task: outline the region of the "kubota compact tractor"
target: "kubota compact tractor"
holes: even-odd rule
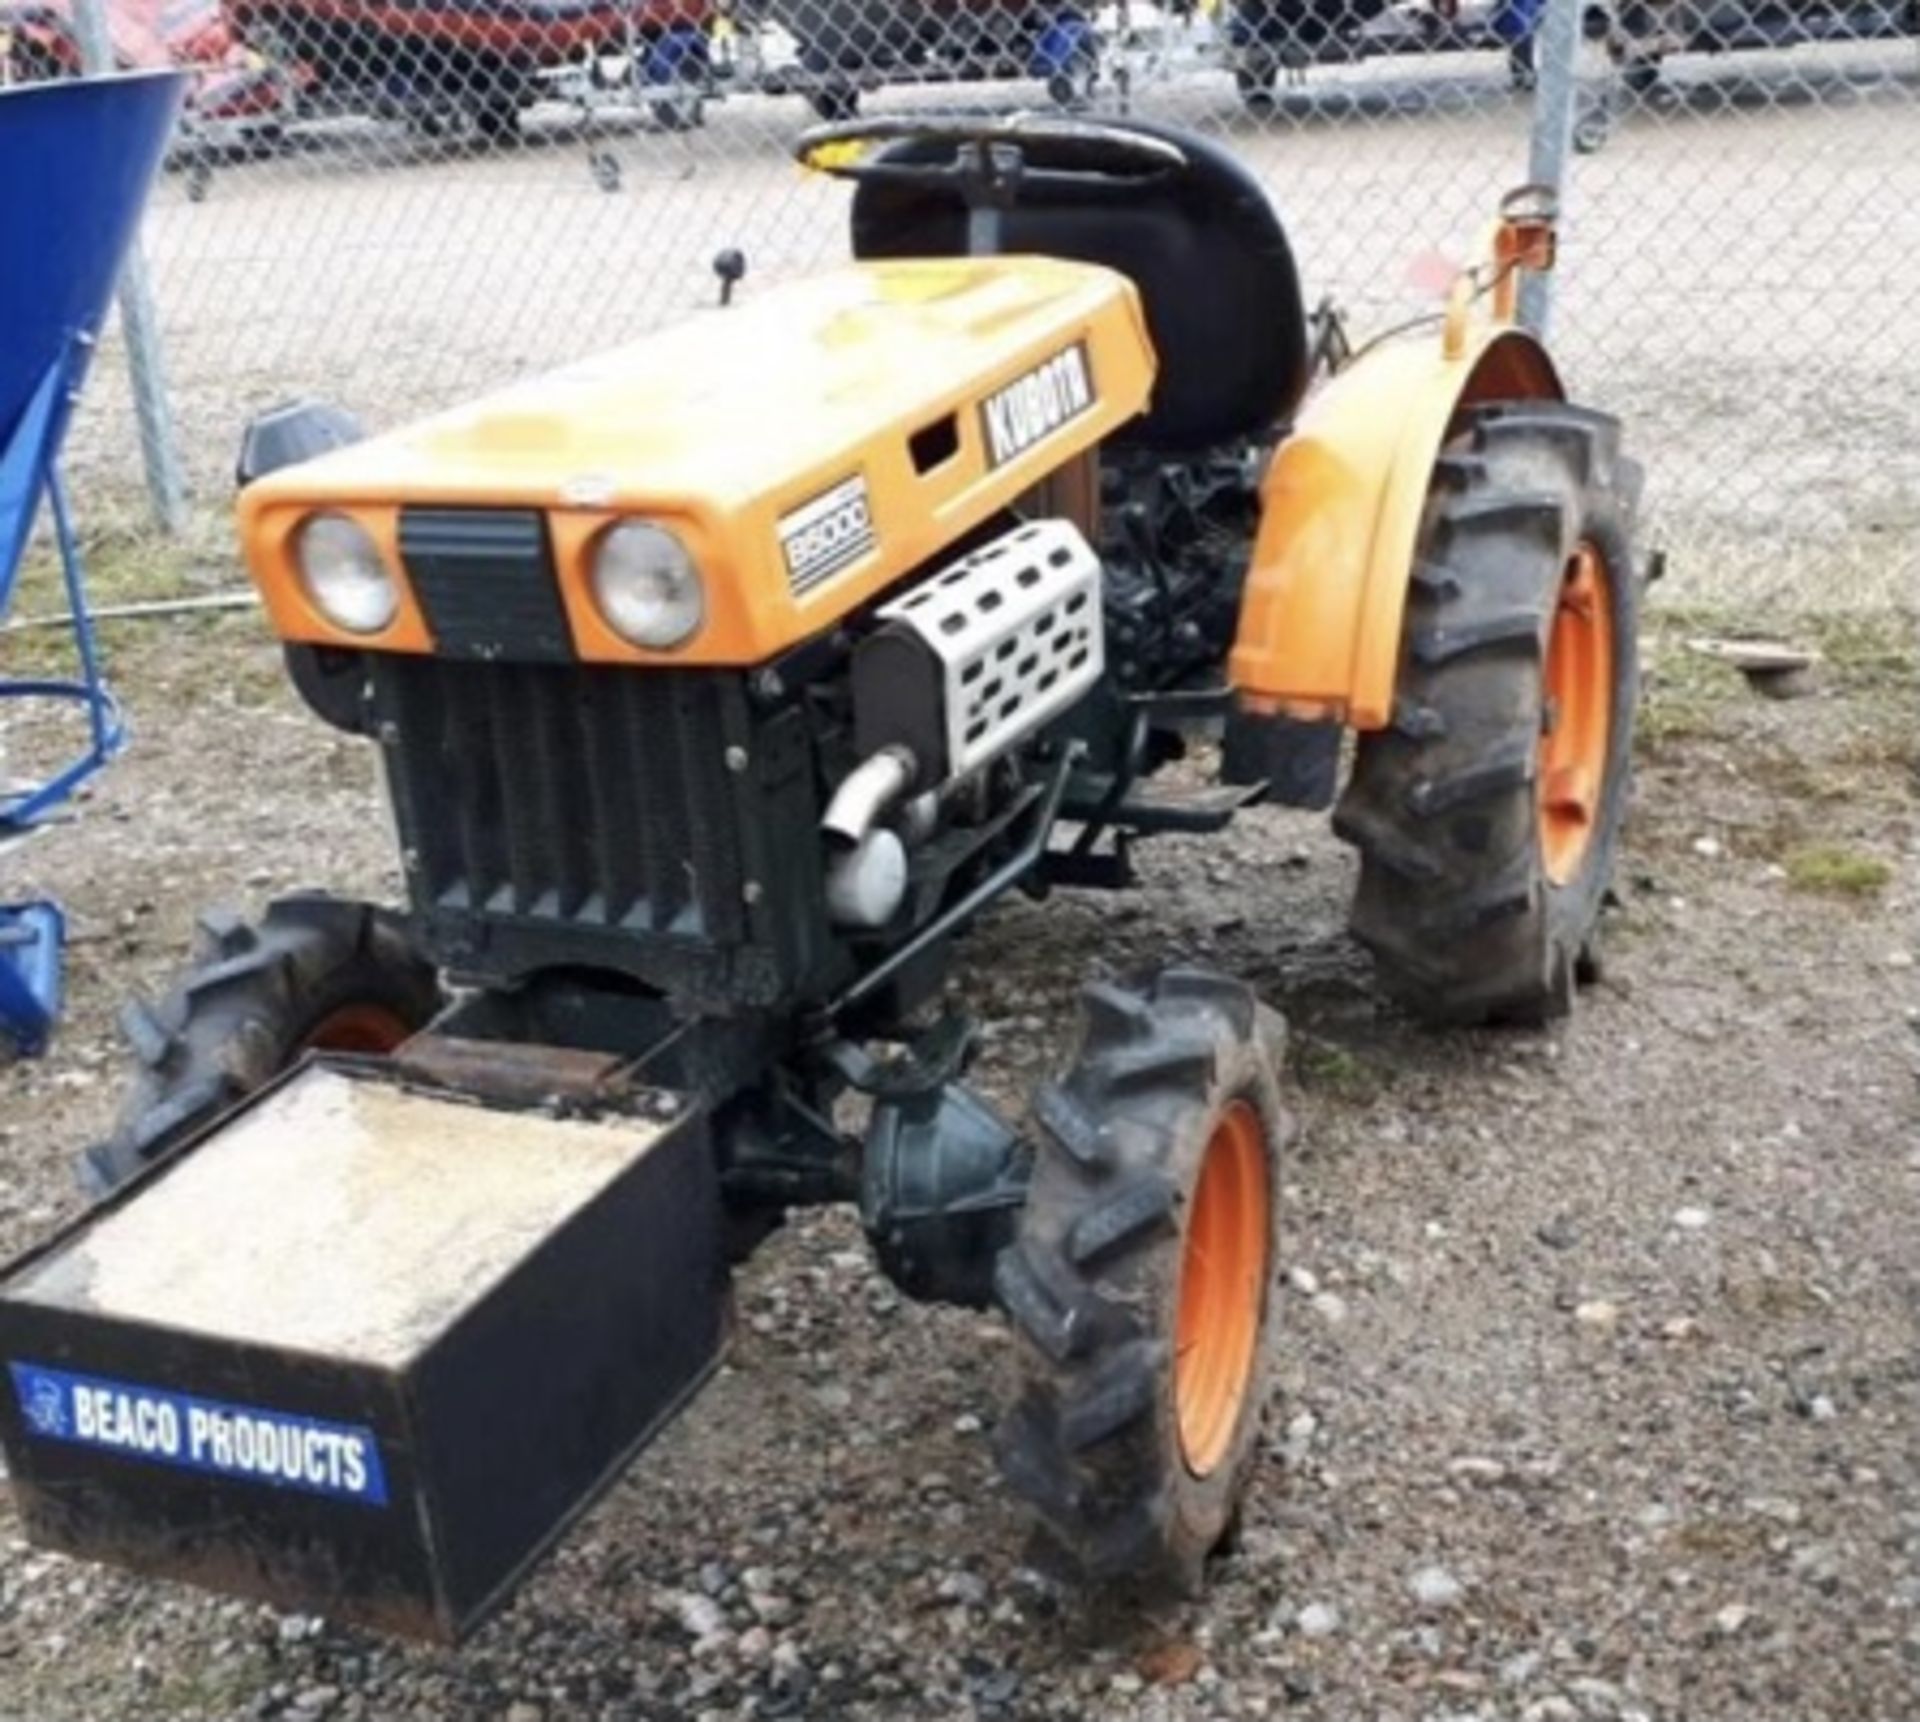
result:
[[[399,909],[312,896],[273,903],[258,924],[210,916],[198,962],[164,1000],[126,1013],[141,1072],[118,1129],[86,1162],[109,1199],[0,1281],[1,1422],[26,1523],[42,1542],[412,1631],[466,1627],[704,1377],[722,1345],[726,1269],[799,1203],[855,1202],[881,1266],[913,1296],[1002,1306],[1018,1334],[1019,1374],[998,1451],[1048,1539],[1095,1579],[1191,1587],[1235,1511],[1269,1386],[1283,1144],[1280,1019],[1234,979],[1187,969],[1089,985],[1079,1057],[1015,1128],[963,1082],[970,1033],[942,993],[954,941],[1006,892],[1128,887],[1131,843],[1159,832],[1211,832],[1259,801],[1326,807],[1360,856],[1352,926],[1400,1004],[1435,1023],[1536,1022],[1565,1011],[1589,956],[1625,800],[1635,689],[1634,475],[1611,418],[1568,404],[1544,348],[1513,322],[1520,275],[1552,265],[1552,209],[1516,193],[1441,314],[1355,351],[1307,315],[1282,223],[1256,181],[1213,142],[1138,122],[944,117],[834,124],[803,140],[807,163],[852,182],[853,262],[402,430],[357,442],[339,415],[300,408],[255,425],[241,467],[244,550],[299,691],[322,720],[367,741],[383,766],[409,898]]]

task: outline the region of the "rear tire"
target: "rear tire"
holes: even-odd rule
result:
[[[1171,970],[1143,989],[1098,984],[1085,990],[1085,1038],[1071,1074],[1035,1097],[1040,1146],[1018,1238],[999,1260],[995,1287],[1019,1337],[1020,1388],[997,1445],[1007,1482],[1037,1509],[1043,1535],[1082,1577],[1145,1597],[1196,1592],[1207,1556],[1228,1534],[1252,1464],[1270,1380],[1279,1152],[1292,1133],[1277,1087],[1285,1028],[1244,986],[1197,970]]]
[[[1361,872],[1350,921],[1387,990],[1419,1017],[1437,1023],[1540,1022],[1565,1014],[1594,936],[1626,806],[1637,683],[1637,593],[1629,534],[1638,471],[1618,455],[1618,425],[1608,417],[1552,401],[1478,408],[1437,466],[1411,581],[1392,725],[1362,738],[1333,829],[1360,850]]]
[[[120,1018],[139,1066],[110,1137],[84,1151],[80,1164],[81,1182],[98,1195],[122,1183],[283,1071],[309,1049],[383,1053],[427,1023],[441,1002],[435,971],[412,952],[392,923],[367,904],[313,896],[275,901],[257,926],[221,910],[202,916],[194,961],[157,1005],[134,999]]]

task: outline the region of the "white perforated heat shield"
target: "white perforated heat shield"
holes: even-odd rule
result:
[[[1045,520],[1026,524],[948,567],[879,611],[881,618],[910,626],[938,656],[945,670],[945,711],[950,775],[957,777],[996,755],[1074,703],[1101,675],[1104,665],[1099,558],[1076,527],[1063,520]]]

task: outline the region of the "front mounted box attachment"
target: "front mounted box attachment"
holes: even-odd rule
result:
[[[372,1067],[311,1063],[7,1271],[0,1283],[0,1426],[20,1513],[35,1544],[408,1635],[451,1641],[470,1629],[703,1380],[719,1354],[726,1310],[715,1176],[703,1118],[669,1095],[637,1094],[598,1116],[565,1118],[488,1103],[439,1085],[410,1086]]]

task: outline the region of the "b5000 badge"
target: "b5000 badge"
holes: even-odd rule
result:
[[[876,542],[866,481],[857,473],[781,517],[777,524],[792,592],[801,594],[871,550]]]

